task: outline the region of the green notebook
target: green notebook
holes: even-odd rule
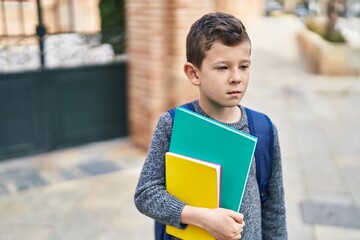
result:
[[[239,212],[249,172],[255,148],[257,142],[257,138],[248,134],[214,120],[206,117],[187,109],[180,107],[176,109],[169,151],[175,153],[194,158],[219,164],[222,166],[222,173],[220,207],[230,209]]]

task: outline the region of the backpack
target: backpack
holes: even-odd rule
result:
[[[256,162],[256,173],[257,181],[259,186],[261,202],[263,203],[269,198],[269,194],[267,189],[269,180],[271,173],[273,157],[273,140],[274,136],[272,123],[268,116],[262,113],[252,110],[248,108],[244,108],[247,114],[249,126],[250,134],[257,137],[258,139],[254,154]],[[169,236],[165,230],[165,225],[155,220],[155,240],[168,240]],[[194,111],[193,104],[190,102],[180,106],[184,108],[189,110]],[[172,121],[174,121],[175,113],[175,108],[173,108],[168,111],[172,118]]]

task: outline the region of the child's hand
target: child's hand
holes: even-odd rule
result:
[[[204,218],[207,219],[203,228],[207,230],[214,237],[219,240],[237,240],[241,238],[241,234],[243,230],[245,223],[243,219],[243,215],[234,211],[221,208],[216,209],[210,209],[204,214],[208,215]]]
[[[243,230],[245,223],[243,219],[243,215],[234,211],[226,209],[220,208],[214,209],[200,208],[188,206],[185,206],[182,212],[182,223],[195,225],[204,229],[210,233],[214,237],[219,240],[237,240],[241,238],[241,234]]]

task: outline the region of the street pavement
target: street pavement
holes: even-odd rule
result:
[[[360,76],[321,76],[310,73],[309,68],[302,56],[296,41],[296,34],[303,26],[298,19],[290,17],[278,17],[276,18],[264,18],[251,22],[248,27],[253,47],[250,85],[243,101],[244,105],[267,113],[276,125],[279,132],[283,161],[284,181],[289,239],[293,240],[360,240]],[[133,194],[146,152],[134,147],[127,138],[122,138],[20,158],[0,161],[0,240],[110,240],[114,239],[135,240],[153,239],[152,231],[153,221],[138,212],[133,203]]]

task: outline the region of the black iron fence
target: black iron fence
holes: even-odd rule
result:
[[[0,72],[8,72],[28,70],[33,70],[39,68],[73,66],[106,63],[114,61],[115,56],[125,52],[125,41],[123,0],[101,0],[97,7],[97,1],[77,1],[75,5],[75,0],[55,0],[51,1],[41,0],[0,0]],[[93,10],[92,12],[81,11],[81,9],[89,9],[89,2]],[[89,19],[83,19],[84,16],[92,18]],[[94,18],[97,23],[89,23],[94,21]]]
[[[125,136],[127,132],[127,104],[126,89],[127,67],[125,55],[117,56],[125,50],[123,29],[119,26],[102,26],[101,32],[99,27],[93,31],[77,30],[77,19],[84,22],[88,20],[80,18],[91,16],[89,12],[81,17],[73,4],[74,0],[51,0],[55,4],[53,17],[44,14],[44,7],[40,0],[0,0],[0,134],[0,160],[96,141]],[[92,0],[77,2],[83,4],[91,2]],[[120,0],[102,0],[102,5],[106,1],[122,1]]]

